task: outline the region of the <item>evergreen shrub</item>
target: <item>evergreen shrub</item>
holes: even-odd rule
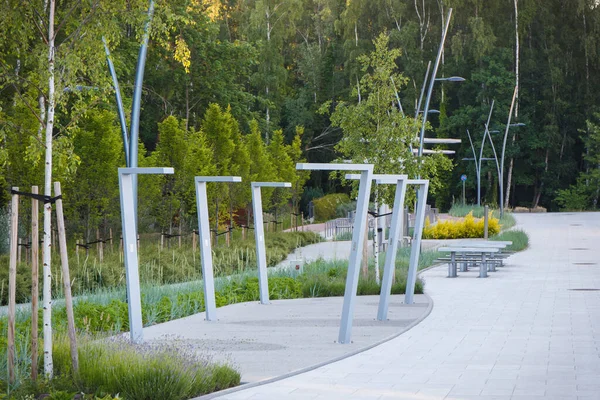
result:
[[[314,207],[315,219],[318,221],[325,221],[330,220],[336,218],[336,212],[339,205],[343,204],[350,203],[350,197],[346,194],[330,194],[313,201]]]

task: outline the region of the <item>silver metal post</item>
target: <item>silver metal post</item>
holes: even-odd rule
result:
[[[137,240],[137,230],[134,200],[134,176],[137,174],[174,174],[173,168],[118,168],[119,180],[121,211],[126,275],[130,333],[130,338],[133,343],[141,343],[143,340],[143,328],[139,273],[138,249]]]
[[[482,253],[482,261],[480,266],[479,275],[480,278],[486,278],[488,277],[487,270],[487,265],[486,254],[484,253]]]
[[[419,114],[422,103],[422,102],[424,95],[425,89],[427,86],[428,79],[431,66],[431,61],[429,61],[428,64],[425,76],[421,90],[420,95],[417,106],[415,112],[415,119],[417,119]]]
[[[342,313],[340,330],[338,339],[339,343],[347,344],[351,341],[352,324],[359,274],[360,266],[362,258],[362,249],[358,250],[362,246],[364,239],[370,191],[371,191],[371,182],[372,168],[361,173],[357,203],[355,222],[352,238],[352,247],[349,260]],[[358,226],[355,225],[358,221]]]
[[[402,238],[404,225],[404,202],[408,178],[407,175],[383,175],[375,174],[371,176],[377,184],[395,184],[396,188],[390,228],[390,232],[384,265],[384,271],[381,286],[378,310],[377,319],[382,321],[386,320],[388,311],[396,259],[399,242]],[[358,174],[347,174],[344,178],[357,180],[362,176]]]
[[[414,304],[414,294],[418,269],[418,263],[420,255],[422,234],[424,224],[425,208],[427,200],[429,181],[427,180],[409,180],[407,184],[413,184],[420,185],[418,192],[418,199],[416,209],[415,224],[408,271],[405,298],[405,304]]]
[[[257,264],[258,270],[260,304],[269,304],[269,297],[268,280],[266,254],[262,208],[261,187],[292,187],[291,183],[283,182],[251,182],[252,196],[252,200],[254,219],[254,227],[256,247]]]
[[[381,321],[386,320],[389,306],[389,301],[393,284],[393,276],[399,243],[402,238],[404,201],[406,192],[406,188],[407,176],[397,178],[395,196],[393,206],[392,217],[388,242],[388,246],[385,257],[383,277],[382,280],[378,310],[377,319]]]
[[[506,144],[509,130],[512,116],[515,102],[518,91],[518,86],[515,86],[507,123],[504,136],[501,156],[500,175],[500,216],[502,219],[504,212],[504,164]]]
[[[453,278],[457,277],[457,267],[455,255],[455,252],[451,252],[451,259],[449,265],[449,272],[448,276],[449,278]]]
[[[489,225],[488,216],[489,210],[487,205],[485,206],[484,207],[484,239],[487,240],[488,238],[488,231]]]
[[[299,163],[296,166],[297,170],[361,171],[355,218],[355,223],[352,235],[352,242],[347,275],[338,342],[342,344],[350,343],[351,337],[353,318],[353,314],[357,289],[359,273],[363,250],[369,199],[371,189],[373,170],[373,164],[336,164],[314,163]]]
[[[102,41],[104,45],[107,61],[110,73],[113,80],[113,85],[115,92],[116,101],[117,105],[117,109],[122,135],[126,166],[130,167],[129,152],[129,140],[127,130],[127,126],[120,89],[118,82],[118,80],[110,52],[108,46],[104,37],[102,37]]]
[[[214,283],[214,277],[210,231],[208,210],[207,189],[207,182],[241,182],[241,177],[203,176],[195,176],[198,223],[202,269],[204,291],[205,309],[206,321],[214,321],[217,319],[216,312],[216,305]]]
[[[423,112],[423,117],[420,136],[419,149],[418,156],[422,157],[423,152],[424,138],[429,107],[431,99],[434,83],[435,85],[436,77],[437,73],[443,52],[444,45],[449,27],[450,22],[452,14],[452,8],[448,9],[448,14],[446,22],[438,52],[429,86],[428,93],[426,98],[425,105]]]
[[[480,206],[481,193],[480,188],[480,168],[477,156],[469,130],[467,128],[467,133],[471,148],[473,153],[475,164],[476,171],[477,185],[477,205]]]
[[[475,160],[478,164],[479,175],[481,173],[482,164],[483,158],[483,151],[485,144],[486,136],[489,136],[489,139],[493,147],[493,141],[488,129],[491,119],[495,103],[492,99],[490,110],[485,128],[484,134],[481,145],[480,152],[479,160]],[[479,181],[478,186],[478,206],[480,205],[481,193],[481,186]],[[497,156],[496,158],[496,164],[497,162]]]

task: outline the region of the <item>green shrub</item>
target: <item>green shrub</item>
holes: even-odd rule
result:
[[[482,218],[484,214],[484,206],[470,205],[454,204],[449,211],[449,215],[456,217],[466,217],[470,212],[476,218]],[[497,211],[490,207],[489,210],[495,213]],[[498,217],[497,215],[493,214],[494,216]]]
[[[454,204],[449,211],[449,215],[456,217],[466,217],[470,212],[476,218],[483,218],[485,209],[483,206],[469,205]],[[509,212],[505,210],[504,215],[500,218],[500,211],[496,209],[490,207],[489,210],[493,218],[498,218],[500,223],[502,231],[503,230],[509,229],[517,223],[513,215]]]
[[[336,208],[336,217],[341,218],[347,218],[349,212],[355,211],[356,209],[356,202],[354,201],[349,201],[351,202],[339,204]]]
[[[507,251],[520,251],[525,249],[528,247],[529,241],[528,235],[522,230],[509,230],[501,233],[490,238],[491,240],[502,241],[512,241],[513,244],[506,248]]]
[[[561,211],[582,211],[591,208],[592,198],[589,187],[583,181],[578,181],[576,185],[572,185],[568,188],[558,190],[557,195],[554,201],[557,203]]]
[[[476,220],[470,212],[463,220],[455,220],[439,221],[432,226],[427,219],[425,228],[423,230],[423,238],[428,239],[446,239],[469,238],[484,238],[484,222],[483,218]],[[490,217],[488,221],[488,235],[494,235],[500,232],[500,224],[498,219]]]
[[[54,370],[56,376],[72,378],[73,388],[86,393],[118,393],[126,399],[169,400],[182,400],[238,385],[240,381],[239,373],[224,365],[213,364],[196,356],[193,350],[184,351],[176,342],[171,344],[154,344],[134,345],[123,339],[97,340],[93,341],[88,339],[81,340],[79,346],[79,374],[73,375],[71,370],[68,341],[63,336],[54,342]]]
[[[339,193],[327,195],[318,199],[313,200],[315,217],[316,221],[325,221],[330,220],[336,218],[336,211],[338,206],[342,204],[350,203],[350,199],[348,195]]]
[[[0,209],[0,254],[7,254],[9,251],[9,228],[10,216],[8,212],[4,209]]]
[[[164,249],[158,252],[157,243],[142,240],[140,248],[140,279],[142,283],[156,286],[202,279],[199,264],[199,254],[193,254],[191,243],[178,248]],[[96,291],[103,288],[123,288],[126,281],[122,258],[117,250],[111,251],[107,247],[103,263],[98,263],[92,253],[87,261],[83,250],[77,259],[74,253],[70,254],[70,267],[73,295],[79,295]],[[237,274],[249,269],[255,269],[257,264],[254,237],[250,234],[247,240],[234,240],[230,247],[223,245],[213,247],[213,261],[215,276],[227,276]],[[267,232],[265,242],[268,266],[272,267],[285,260],[287,256],[297,248],[322,241],[322,237],[317,233],[305,231],[306,232]],[[29,302],[31,294],[31,266],[20,262],[17,267],[17,288],[16,295],[18,303]],[[7,305],[8,293],[8,269],[9,257],[3,254],[0,258],[0,305]],[[53,268],[53,282],[61,282],[60,268]],[[53,296],[62,297],[62,285],[55,285]],[[52,265],[60,265],[58,254],[53,253]],[[159,315],[147,314],[151,318],[159,318]]]

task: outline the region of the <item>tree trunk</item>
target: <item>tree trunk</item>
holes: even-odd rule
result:
[[[518,27],[518,0],[514,0],[515,16],[515,39],[516,43],[515,52],[515,76],[516,82],[515,84],[517,88],[516,100],[515,107],[515,118],[519,117],[518,116],[519,102],[519,95],[518,91],[519,85],[519,78],[520,70],[519,72],[520,52],[520,48]]]
[[[508,208],[509,206],[509,202],[511,191],[512,172],[513,172],[514,159],[512,158],[511,158],[509,163],[509,167],[507,177],[507,181],[506,192],[504,208]]]
[[[53,372],[52,344],[51,297],[51,218],[52,204],[47,202],[44,206],[43,254],[43,322],[44,370],[46,378],[52,378]],[[54,26],[55,0],[49,0],[49,7],[48,34],[48,89],[47,116],[45,138],[45,174],[44,195],[51,196],[52,192],[52,148],[55,96],[55,88],[54,65],[55,61]]]

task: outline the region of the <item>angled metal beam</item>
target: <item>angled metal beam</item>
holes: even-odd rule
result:
[[[384,265],[384,269],[377,315],[377,319],[381,321],[387,320],[390,299],[398,247],[402,234],[402,228],[404,224],[404,203],[406,191],[406,187],[409,180],[407,175],[388,175],[374,174],[373,179],[378,184],[395,184],[396,186],[388,244]],[[345,179],[358,179],[361,175],[353,174],[347,174]]]
[[[405,304],[414,304],[414,293],[417,275],[421,244],[422,234],[424,224],[425,212],[425,208],[427,201],[429,182],[428,180],[416,179],[418,180],[408,180],[407,184],[418,185],[416,212],[415,224],[413,238],[411,245],[411,250],[407,280],[405,298]]]
[[[424,138],[424,144],[459,144],[463,141],[461,139],[445,138]]]
[[[214,276],[209,222],[207,192],[207,182],[242,182],[241,177],[233,176],[196,176],[195,180],[198,222],[198,226],[200,241],[200,248],[204,291],[205,309],[206,321],[214,321],[217,319],[214,283]]]
[[[456,153],[454,150],[435,150],[425,149],[421,149],[423,155],[424,154],[437,154],[452,155]],[[413,154],[417,154],[418,149],[413,149]]]
[[[118,168],[122,224],[126,277],[130,333],[130,338],[133,343],[141,343],[143,340],[143,330],[139,270],[137,239],[136,208],[134,204],[135,197],[134,192],[134,177],[139,174],[174,174],[173,168]]]
[[[355,219],[355,224],[352,235],[352,242],[347,274],[339,335],[338,340],[339,344],[346,344],[351,342],[351,337],[353,321],[353,316],[361,261],[364,242],[367,215],[368,211],[368,202],[371,189],[373,170],[373,164],[322,164],[300,163],[295,166],[299,170],[322,170],[361,171]]]
[[[259,284],[259,292],[261,304],[269,304],[268,276],[267,271],[266,253],[262,209],[261,187],[292,187],[291,183],[287,182],[251,182],[252,200],[254,219],[254,226],[256,250]]]

